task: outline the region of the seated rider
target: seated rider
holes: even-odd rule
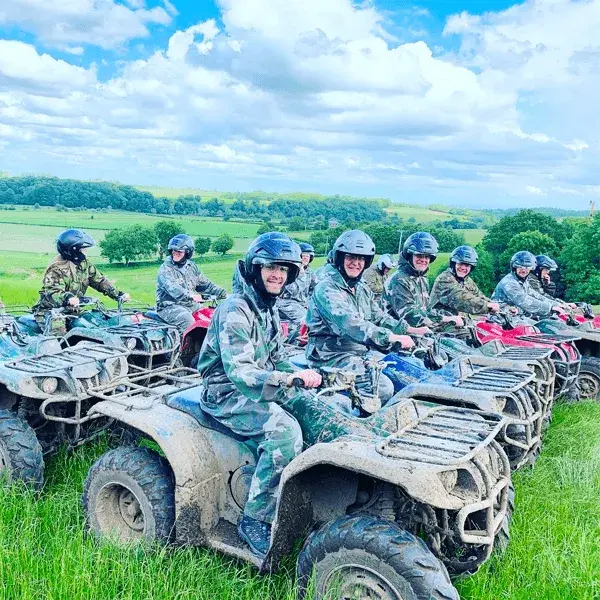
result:
[[[157,311],[160,317],[166,322],[177,327],[182,333],[194,322],[193,313],[200,308],[203,301],[202,294],[215,296],[220,299],[225,298],[227,294],[226,290],[210,281],[191,260],[195,247],[192,238],[185,234],[178,234],[169,241],[168,248],[169,255],[162,264],[158,272],[156,296]]]
[[[43,329],[46,318],[52,309],[64,308],[67,313],[75,314],[79,307],[81,298],[85,296],[88,286],[115,300],[119,298],[126,303],[131,297],[114,287],[86,257],[86,250],[95,245],[94,239],[80,229],[69,229],[62,232],[57,238],[57,249],[59,256],[54,259],[47,268],[43,277],[43,284],[38,302],[34,305],[33,310],[36,319]],[[52,318],[51,331],[53,335],[64,335],[66,331],[65,318]]]
[[[203,379],[201,401],[202,409],[237,434],[255,442],[258,447],[258,459],[250,487],[250,493],[238,526],[239,535],[257,556],[264,558],[270,546],[271,527],[275,514],[281,474],[288,463],[303,450],[302,432],[296,419],[282,408],[286,401],[308,392],[291,388],[294,378],[302,379],[305,387],[319,387],[321,376],[312,370],[294,371],[293,366],[282,358],[283,344],[275,302],[287,282],[293,283],[298,274],[301,262],[299,246],[282,233],[264,233],[253,241],[241,266],[242,293],[230,295],[215,311],[200,354],[198,368]]]
[[[476,315],[499,311],[499,304],[488,299],[480,290],[470,276],[477,265],[478,255],[474,248],[466,245],[462,245],[453,250],[449,262],[449,268],[440,273],[436,279],[432,288],[429,305],[430,309],[439,310],[456,315],[460,312]]]
[[[546,255],[539,255],[535,257],[536,259],[536,268],[528,275],[528,281],[532,289],[540,294],[552,299],[556,297],[556,285],[552,280],[550,274],[558,269],[557,263],[550,257]]]
[[[277,306],[280,319],[289,323],[290,327],[288,337],[288,341],[292,342],[296,339],[301,325],[305,319],[309,299],[313,292],[315,284],[315,277],[309,266],[315,255],[314,247],[310,244],[302,241],[299,245],[301,252],[301,257],[302,263],[299,275],[293,283],[288,283],[285,287],[283,292],[277,302]]]
[[[396,264],[393,258],[390,254],[382,254],[379,258],[374,266],[369,267],[363,274],[362,279],[372,292],[377,303],[380,304],[383,292],[384,283],[388,277],[391,270],[395,268]]]
[[[537,292],[531,285],[529,278],[530,274],[537,266],[535,255],[527,251],[519,251],[512,256],[510,263],[511,271],[499,282],[491,298],[503,305],[511,305],[519,309],[519,314],[537,320],[547,318],[553,313],[565,314],[565,310],[560,302]]]
[[[372,293],[361,279],[364,270],[372,263],[375,253],[375,247],[371,238],[362,231],[352,230],[344,233],[334,242],[332,263],[326,266],[323,279],[317,284],[310,301],[307,315],[308,341],[306,356],[310,366],[322,370],[328,367],[355,372],[357,388],[372,396],[378,394],[383,405],[393,394],[393,384],[385,375],[380,376],[378,390],[373,390],[369,362],[373,359],[384,358],[380,351],[388,352],[394,343],[399,343],[404,348],[411,348],[415,343],[406,333],[423,334],[427,329],[413,329],[403,320],[397,320],[384,313],[375,301]]]
[[[396,273],[387,281],[384,287],[383,300],[384,307],[393,317],[405,319],[409,325],[416,327],[423,326],[429,327],[441,323],[452,323],[459,328],[465,324],[460,316],[446,315],[438,309],[429,307],[429,286],[427,275],[430,264],[436,260],[438,252],[438,243],[432,235],[426,232],[416,232],[408,237],[403,245],[402,253]]]

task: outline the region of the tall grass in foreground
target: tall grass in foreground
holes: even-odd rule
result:
[[[80,502],[82,483],[90,465],[106,448],[101,442],[69,454],[63,453],[49,460],[46,486],[39,496],[18,487],[0,490],[0,598],[34,600],[50,598],[75,600],[188,599],[292,600],[294,596],[294,557],[275,575],[261,577],[251,568],[203,549],[181,548],[125,549],[97,542],[85,532]],[[547,600],[590,599],[600,597],[600,405],[582,404],[574,406],[558,406],[540,458],[534,469],[521,472],[515,478],[517,496],[511,544],[503,556],[492,558],[476,576],[456,583],[462,598],[472,600]]]

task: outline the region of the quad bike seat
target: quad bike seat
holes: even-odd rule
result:
[[[144,317],[155,320],[155,321],[164,322],[164,321],[155,310],[149,310],[143,313]]]
[[[240,442],[248,442],[248,438],[243,437],[236,434],[230,429],[222,424],[207,413],[202,410],[200,402],[200,397],[203,386],[196,386],[173,394],[168,397],[166,404],[170,407],[190,415],[203,427],[219,432]]]
[[[40,326],[32,314],[21,315],[21,316],[17,317],[17,322],[23,325],[35,333],[42,334],[42,330]]]

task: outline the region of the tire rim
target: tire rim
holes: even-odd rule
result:
[[[600,378],[594,374],[586,371],[587,372],[580,372],[578,381],[580,392],[582,398],[597,399],[600,397]]]
[[[327,597],[333,593],[331,597],[341,600],[405,600],[402,595],[391,582],[380,573],[363,565],[348,564],[338,566],[330,572],[323,584],[322,593]]]
[[[141,540],[144,536],[146,525],[145,517],[139,500],[133,491],[120,483],[113,482],[105,485],[98,492],[95,503],[95,516],[100,532],[108,537],[115,536],[121,541]]]

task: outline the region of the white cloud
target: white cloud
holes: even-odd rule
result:
[[[51,2],[44,0],[2,0],[0,7],[0,24],[17,25],[22,29],[35,34],[45,43],[61,48],[68,47],[73,44],[79,45],[90,44],[106,49],[117,47],[126,41],[133,38],[148,37],[148,25],[167,25],[171,23],[173,12],[170,3],[165,4],[167,10],[162,7],[144,8],[145,4],[144,0],[127,0],[127,6],[118,3],[114,0],[63,0]]]
[[[596,126],[591,120],[578,130],[575,115],[548,109],[547,97],[565,100],[582,94],[582,78],[562,71],[560,94],[541,65],[527,66],[539,43],[553,44],[553,56],[572,56],[576,37],[568,34],[563,42],[538,31],[550,25],[544,13],[569,9],[567,0],[528,2],[509,11],[476,17],[465,14],[449,19],[445,33],[462,36],[461,53],[439,57],[425,42],[396,43],[383,29],[387,21],[369,4],[358,5],[348,0],[220,0],[222,29],[212,19],[172,34],[165,48],[145,60],[121,61],[117,76],[100,83],[93,69],[84,69],[55,59],[22,42],[0,42],[0,126],[0,137],[11,149],[6,168],[31,170],[34,163],[43,171],[134,181],[156,181],[159,170],[168,182],[223,187],[256,186],[256,181],[296,187],[311,186],[360,193],[385,193],[404,200],[406,195],[483,203],[498,198],[524,199],[586,196],[600,183],[591,165],[599,159]],[[127,38],[143,35],[113,24],[97,31],[93,43],[114,45]],[[96,0],[95,11],[119,8],[139,18],[144,5],[140,0],[129,0],[129,8],[106,0]],[[37,23],[43,39],[63,44],[91,43],[73,38],[59,40]],[[59,9],[72,15],[89,0],[69,0]],[[12,7],[42,0],[9,0]],[[148,21],[137,21],[145,32]],[[177,10],[163,3],[170,15]],[[0,7],[0,23],[7,12]]]

